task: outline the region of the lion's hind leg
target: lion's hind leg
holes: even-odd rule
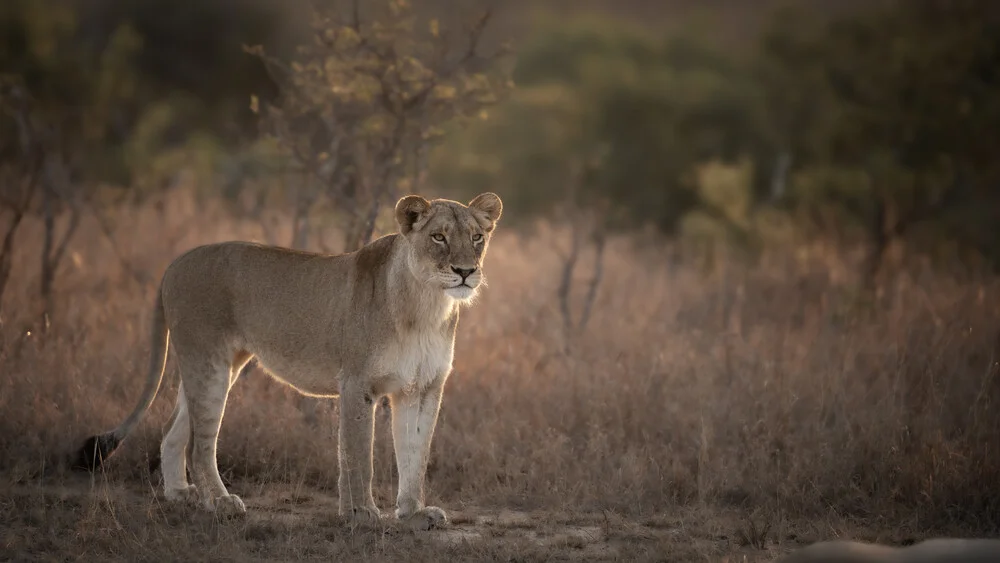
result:
[[[187,459],[189,455],[191,424],[183,384],[181,384],[173,412],[170,419],[170,427],[161,444],[161,461],[160,466],[164,482],[164,494],[168,501],[197,502],[197,487],[188,483],[187,474]]]
[[[230,356],[226,354],[211,360],[180,358],[183,386],[190,424],[191,452],[191,472],[205,507],[211,511],[232,515],[245,513],[245,505],[239,497],[228,493],[219,473],[217,462],[217,441],[233,375]]]

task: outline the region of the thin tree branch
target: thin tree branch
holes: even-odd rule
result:
[[[606,243],[606,239],[603,232],[599,231],[594,235],[595,251],[595,259],[594,272],[588,288],[581,317],[578,323],[578,330],[584,329],[589,321],[599,286],[603,278],[604,254]]]
[[[14,236],[24,217],[24,213],[18,210],[14,210],[11,224],[4,236],[0,250],[0,316],[2,316],[2,304],[6,286],[9,279],[12,266],[13,244]]]
[[[99,230],[108,242],[114,255],[122,268],[138,285],[148,287],[151,283],[149,277],[141,270],[135,267],[123,254],[120,250],[113,235],[113,230],[104,216],[93,206],[85,202],[84,205],[91,213],[97,221]]]
[[[560,305],[560,309],[567,332],[571,331],[573,326],[570,305],[570,294],[572,283],[572,277],[578,260],[580,247],[580,239],[578,227],[573,225],[570,253],[564,262],[562,275],[558,289],[558,294]]]
[[[74,206],[71,211],[70,223],[65,230],[50,259],[54,267],[58,265],[62,259],[68,246],[69,242],[79,226],[81,214],[78,209]]]

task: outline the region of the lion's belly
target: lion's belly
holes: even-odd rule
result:
[[[452,339],[448,335],[415,333],[407,336],[376,351],[366,376],[371,378],[373,392],[380,395],[424,389],[437,379],[448,374],[452,366],[454,348]],[[362,375],[358,374],[343,374],[339,361],[332,365],[302,355],[287,357],[281,354],[269,354],[265,352],[256,354],[261,367],[275,378],[306,394],[322,396],[338,396],[341,378]]]
[[[304,394],[322,396],[335,396],[339,395],[340,371],[339,366],[316,362],[301,358],[287,358],[277,355],[259,354],[257,358],[263,368],[273,377],[289,385]]]
[[[398,392],[418,391],[427,387],[434,381],[450,372],[453,359],[453,340],[446,334],[423,334],[415,333],[405,337],[398,342],[388,345],[376,361],[374,371],[376,391],[380,394],[388,394]]]

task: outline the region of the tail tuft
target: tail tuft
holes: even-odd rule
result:
[[[120,444],[121,440],[114,435],[113,431],[105,434],[94,436],[87,439],[78,454],[75,462],[73,468],[93,472],[103,467],[104,461],[108,459]]]

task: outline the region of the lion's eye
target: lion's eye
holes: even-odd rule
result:
[[[475,242],[479,242],[483,240],[483,235],[478,233],[472,235],[472,241]]]
[[[443,242],[445,241],[445,237],[444,235],[439,233],[436,233],[431,235],[433,240],[437,241],[438,242]]]

